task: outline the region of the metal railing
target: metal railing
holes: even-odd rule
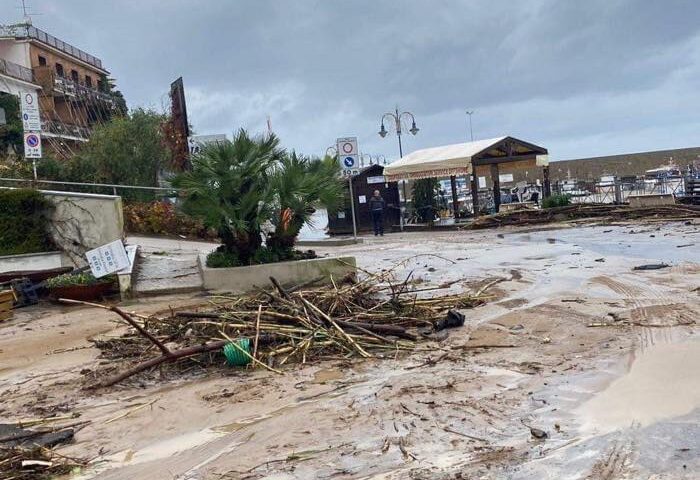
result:
[[[169,197],[177,197],[179,193],[179,189],[168,187],[158,187],[126,185],[79,182],[33,179],[4,178],[0,177],[0,186],[27,187],[37,187],[40,185],[59,185],[71,187],[65,190],[55,189],[59,191],[90,193],[104,193],[111,190],[111,195],[119,195],[119,190],[129,190],[145,192],[152,192],[154,196]]]
[[[53,120],[41,120],[42,132],[46,133],[50,133],[56,136],[65,137],[75,137],[83,140],[87,140],[91,133],[91,129],[83,126],[68,124]]]
[[[32,70],[28,68],[12,62],[0,58],[0,73],[4,74],[11,77],[28,82],[33,83],[34,81],[34,76]]]
[[[80,83],[79,82],[69,78],[59,76],[54,74],[53,79],[54,88],[66,94],[77,96],[84,96],[97,98],[108,103],[114,103],[114,97],[110,94],[100,91],[94,87],[90,87]]]
[[[625,180],[619,179],[601,182],[577,182],[573,184],[556,182],[552,184],[552,193],[570,195],[572,203],[627,203],[630,196],[669,194],[683,196],[686,192],[686,177],[659,177],[661,178]]]
[[[10,25],[0,26],[0,37],[32,38],[81,60],[82,61],[100,69],[103,69],[101,60],[37,28],[27,24]]]

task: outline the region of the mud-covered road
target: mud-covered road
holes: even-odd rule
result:
[[[695,479],[700,468],[700,340],[697,325],[700,309],[700,236],[698,224],[651,223],[543,229],[505,229],[475,232],[396,234],[318,253],[356,255],[359,266],[373,272],[412,256],[401,272],[434,284],[459,280],[451,289],[476,289],[496,279],[505,279],[489,289],[490,303],[466,312],[468,322],[441,342],[423,343],[410,355],[387,360],[333,361],[286,368],[284,377],[260,370],[234,370],[159,382],[139,381],[99,391],[82,391],[84,374],[103,361],[87,339],[120,333],[123,328],[112,313],[98,309],[39,306],[18,311],[14,320],[0,324],[0,422],[58,414],[92,421],[58,452],[92,459],[91,466],[73,478],[126,479],[365,479],[543,478],[548,479]],[[201,302],[202,296],[148,297],[126,307],[144,313]],[[636,265],[665,262],[670,267],[651,271],[632,270]],[[547,439],[534,438],[530,427],[546,432]]]

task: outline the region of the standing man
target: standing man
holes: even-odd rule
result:
[[[381,196],[379,190],[374,190],[373,195],[369,201],[369,206],[372,219],[373,223],[374,233],[375,236],[379,235],[383,236],[384,232],[383,225],[383,214],[385,206],[385,201]]]

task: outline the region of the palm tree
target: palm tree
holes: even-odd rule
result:
[[[343,185],[339,177],[339,167],[337,162],[334,158],[314,159],[292,153],[283,156],[271,179],[271,186],[275,194],[274,211],[272,222],[276,230],[267,237],[267,246],[272,249],[287,250],[292,249],[299,233],[304,224],[310,223],[311,217],[318,207],[324,207],[332,211],[338,208],[343,198]]]
[[[274,198],[271,177],[284,154],[284,150],[279,147],[279,139],[273,134],[262,137],[251,137],[242,128],[236,135],[232,142],[226,141],[208,145],[192,158],[192,170],[178,175],[173,182],[174,186],[183,190],[185,197],[183,209],[186,213],[203,219],[206,226],[216,229],[222,241],[221,251],[237,255],[240,264],[249,264],[253,256],[262,244],[261,227],[270,217]]]

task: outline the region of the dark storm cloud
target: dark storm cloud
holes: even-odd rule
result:
[[[190,117],[197,133],[229,132],[240,127],[263,131],[267,114],[286,145],[308,153],[321,154],[338,136],[358,135],[362,151],[396,156],[395,139],[376,136],[380,115],[397,104],[415,113],[421,132],[405,141],[405,150],[465,140],[468,133],[465,109],[474,109],[474,132],[479,139],[508,133],[549,147],[553,159],[631,151],[698,145],[700,95],[697,91],[700,75],[700,1],[589,0],[465,1],[448,0],[364,1],[259,0],[239,1],[129,0],[103,2],[32,0],[36,25],[102,58],[132,105],[162,106],[169,82],[181,74],[185,78]],[[14,7],[15,0],[0,0]]]

